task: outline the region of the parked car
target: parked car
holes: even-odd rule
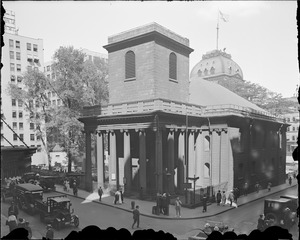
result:
[[[55,189],[55,182],[57,178],[57,176],[40,176],[39,179],[39,185],[43,188],[45,192],[50,191],[55,191],[56,187]]]

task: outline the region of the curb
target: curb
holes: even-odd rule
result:
[[[175,217],[161,217],[147,214],[143,213],[140,213],[141,216],[157,219],[170,220],[189,220],[200,219],[209,217],[216,216],[223,213],[236,208],[234,207],[229,207],[217,213],[207,215],[203,216],[191,217],[183,217],[179,218]],[[255,201],[266,197],[277,193],[284,190],[291,188],[296,186],[298,184],[294,184],[296,185],[288,186],[284,189],[274,191],[267,195],[258,197],[242,204],[238,205],[238,207],[243,206],[250,203]],[[106,203],[93,200],[92,201],[92,202],[105,205],[110,207],[115,208],[132,213],[132,210],[122,208],[117,206],[118,205],[113,205]],[[69,196],[70,196],[82,199],[84,200],[86,198],[79,196],[75,196],[69,193],[64,193],[65,194]],[[56,190],[55,191],[55,192],[60,193],[62,193]]]

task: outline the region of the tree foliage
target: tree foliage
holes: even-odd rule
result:
[[[262,86],[258,84],[249,82],[250,81],[245,81],[237,79],[223,79],[218,81],[218,85],[219,84],[240,96],[262,108],[275,115],[280,115],[291,112],[291,107],[295,106],[295,102],[287,99],[283,98],[281,94],[273,92]]]
[[[48,147],[52,148],[57,144],[63,147],[67,153],[68,159],[68,171],[71,171],[71,163],[81,158],[85,148],[85,139],[83,133],[83,124],[78,119],[84,106],[88,106],[107,103],[108,99],[107,76],[107,62],[99,58],[99,61],[85,61],[85,54],[71,46],[69,47],[60,47],[53,55],[52,73],[56,76],[54,79],[47,78],[42,72],[36,71],[31,71],[25,72],[23,81],[24,85],[24,89],[19,89],[17,85],[11,84],[8,90],[12,98],[23,100],[26,106],[26,110],[32,115],[31,121],[33,121],[39,126],[44,126],[44,129],[40,129],[41,134],[47,132]],[[48,97],[48,92],[54,92],[62,104],[60,105],[53,105]]]

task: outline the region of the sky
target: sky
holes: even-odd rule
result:
[[[44,62],[50,61],[55,51],[61,46],[73,46],[78,49],[83,48],[102,53],[107,53],[103,46],[107,44],[108,37],[149,23],[155,22],[188,39],[190,43],[190,47],[194,49],[190,56],[190,70],[202,59],[202,55],[209,51],[216,49],[217,33],[216,27],[219,11],[229,16],[229,22],[219,21],[219,32],[218,49],[226,48],[226,52],[231,54],[233,60],[241,67],[245,80],[262,85],[272,91],[279,93],[284,97],[290,97],[294,95],[299,82],[297,23],[296,19],[297,1],[195,1],[191,2],[135,1],[46,1],[3,1],[4,8],[16,12],[16,24],[19,29],[19,35],[29,37],[43,39],[44,49]]]

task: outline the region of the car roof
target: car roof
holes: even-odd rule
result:
[[[55,197],[50,200],[52,200],[59,203],[62,202],[67,202],[65,201],[69,202],[71,200],[69,198],[65,197]]]
[[[59,176],[40,176],[40,178],[57,178]]]
[[[283,195],[279,197],[281,198],[294,199],[298,199],[298,196],[292,195]]]
[[[43,188],[41,186],[29,183],[26,183],[22,184],[18,184],[17,183],[16,188],[20,188],[26,191],[43,191]]]
[[[288,202],[291,200],[287,198],[281,198],[279,199],[265,199],[265,201],[278,202],[284,202],[282,203]]]

